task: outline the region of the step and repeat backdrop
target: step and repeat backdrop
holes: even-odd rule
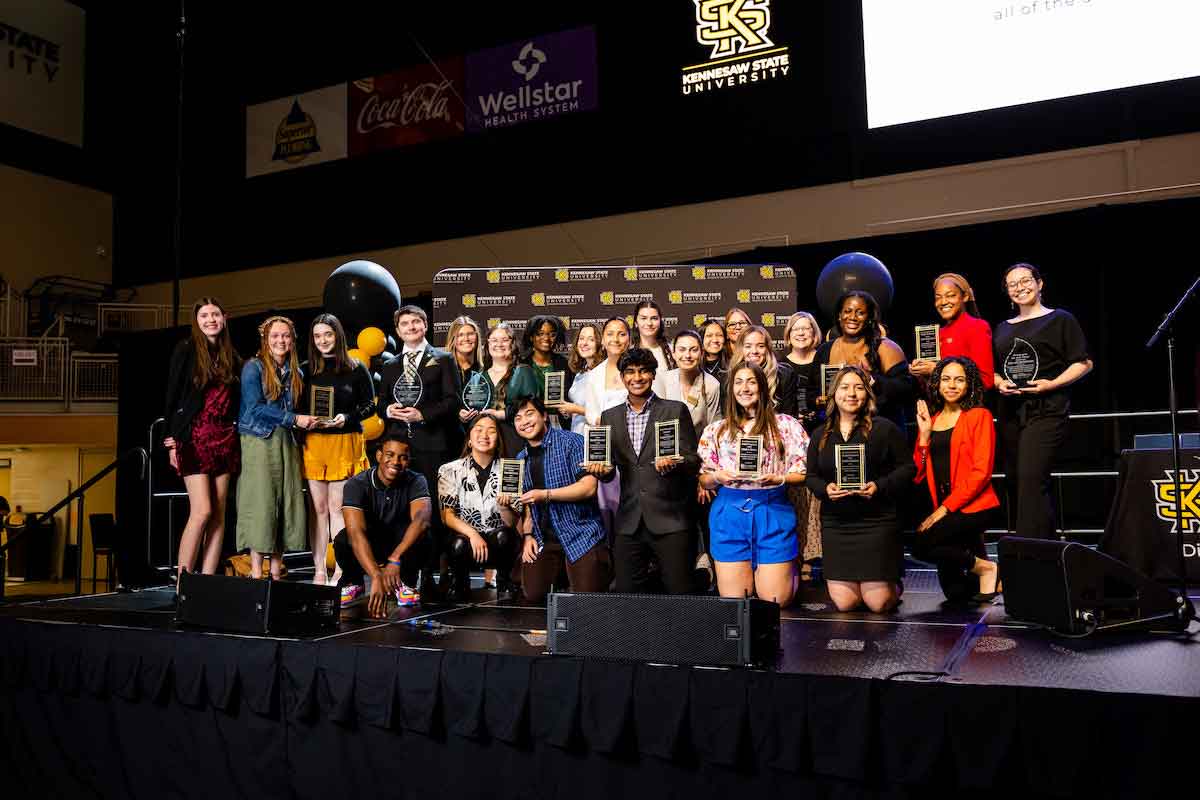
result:
[[[558,316],[572,333],[589,322],[601,325],[612,316],[624,316],[632,324],[635,304],[651,299],[660,305],[668,335],[682,328],[696,328],[710,317],[722,318],[729,308],[736,306],[748,314],[753,323],[765,326],[779,346],[788,317],[796,311],[796,274],[791,266],[777,264],[703,265],[681,265],[459,268],[444,269],[434,277],[431,342],[442,347],[452,319],[466,314],[487,329],[504,321],[520,334],[530,317],[546,314]]]

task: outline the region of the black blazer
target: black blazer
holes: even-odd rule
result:
[[[177,345],[169,359],[165,407],[163,415],[166,421],[166,435],[178,441],[190,441],[192,421],[203,407],[206,390],[195,388],[192,378],[195,367],[195,352],[191,339],[185,339]],[[238,407],[240,400],[240,383],[235,377],[240,374],[240,364],[234,364],[235,378],[232,385],[234,409]]]
[[[444,351],[427,344],[426,350],[419,360],[418,375],[422,383],[422,395],[416,407],[422,414],[424,421],[412,423],[412,450],[444,453],[450,449],[459,423],[457,413],[461,402],[456,389],[456,367],[451,356]],[[404,356],[400,356],[382,368],[379,394],[376,403],[376,412],[385,421],[388,431],[396,430],[407,432],[407,425],[402,421],[388,418],[386,414],[387,407],[395,403],[393,388],[404,373]]]
[[[797,416],[798,395],[798,384],[796,372],[791,365],[780,359],[777,363],[775,405],[776,411],[793,417]]]
[[[683,403],[656,397],[651,401],[650,414],[639,455],[635,455],[626,421],[626,402],[606,410],[601,415],[601,424],[611,426],[612,464],[619,469],[621,482],[621,499],[614,532],[623,535],[634,535],[642,519],[652,534],[664,534],[687,530],[692,527],[695,489],[700,462],[697,450],[697,437],[690,413]],[[679,419],[679,446],[684,462],[663,476],[654,467],[655,453],[654,422]]]

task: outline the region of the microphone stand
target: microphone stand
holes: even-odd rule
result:
[[[1146,345],[1146,349],[1152,349],[1164,335],[1167,339],[1169,408],[1173,464],[1175,519],[1179,537],[1178,544],[1179,594],[1178,620],[1184,628],[1196,614],[1187,592],[1187,566],[1184,551],[1184,535],[1185,527],[1181,481],[1180,444],[1177,419],[1178,413],[1175,379],[1175,340],[1173,328],[1175,319],[1200,287],[1199,276],[1166,316]]]

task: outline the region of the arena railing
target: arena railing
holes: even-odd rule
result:
[[[69,345],[67,338],[49,337],[8,337],[0,339],[0,401],[47,402],[67,402],[68,357]]]
[[[108,333],[160,329],[171,326],[171,306],[160,304],[100,303],[97,306],[97,317],[98,335],[103,336]]]
[[[27,333],[27,306],[25,298],[18,292],[7,285],[0,290],[0,337],[24,337]]]
[[[118,356],[113,354],[70,353],[70,403],[118,402]]]

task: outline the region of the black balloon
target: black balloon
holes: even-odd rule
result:
[[[381,382],[381,376],[379,372],[373,372],[372,376],[374,383],[378,386]]]
[[[385,350],[379,357],[382,364],[385,365],[389,364],[394,361],[398,357],[392,352]]]
[[[398,348],[398,343],[396,339],[393,335],[389,334],[386,338],[387,345],[386,346],[386,351],[394,353]]]
[[[820,309],[830,320],[835,315],[837,299],[846,292],[852,290],[866,291],[872,295],[879,305],[881,315],[885,314],[893,299],[894,287],[891,275],[882,262],[867,253],[853,252],[839,256],[828,263],[819,275],[816,286],[816,297]]]
[[[386,331],[392,330],[394,313],[402,304],[401,294],[395,278],[383,267],[373,262],[362,260],[356,260],[342,265],[329,276],[324,287],[323,298],[324,310],[339,317],[351,342],[363,328],[374,326]]]

